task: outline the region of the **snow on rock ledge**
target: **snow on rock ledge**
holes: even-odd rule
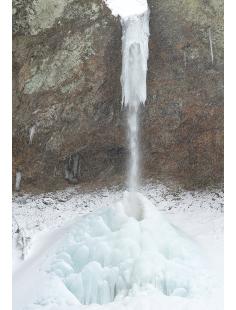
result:
[[[147,1],[145,0],[104,0],[104,1],[111,10],[113,15],[116,16],[118,15],[123,18],[133,15],[139,15],[145,12],[148,8]]]

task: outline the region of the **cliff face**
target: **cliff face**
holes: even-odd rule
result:
[[[146,134],[149,138],[145,146],[149,159],[146,165],[147,170],[153,171],[157,174],[174,176],[186,185],[203,185],[223,180],[223,0],[184,0],[180,1],[172,0],[158,1],[150,0],[149,4],[151,9],[151,18],[150,23],[151,29],[148,90],[149,97],[145,120]]]
[[[98,180],[108,183],[125,172],[126,160],[128,154],[125,130],[126,124],[125,111],[121,110],[121,89],[120,84],[121,62],[121,30],[119,20],[113,16],[101,0],[72,0],[66,1],[46,0],[13,0],[13,182],[17,171],[21,171],[22,177],[21,187],[26,190],[52,190],[73,183]],[[152,0],[148,2],[151,9],[150,26],[150,52],[148,78],[148,97],[147,104],[140,115],[142,128],[140,133],[142,153],[143,174],[148,177],[177,180],[185,185],[203,185],[222,181],[223,174],[223,0],[190,0],[178,1],[174,0],[156,1]]]

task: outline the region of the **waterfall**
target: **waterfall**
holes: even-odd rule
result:
[[[140,104],[145,104],[146,98],[146,79],[147,69],[148,49],[149,27],[149,9],[142,14],[121,18],[122,30],[123,33],[122,38],[122,72],[121,76],[122,94],[122,105],[127,108],[128,124],[128,135],[130,155],[129,164],[128,180],[129,190],[135,193],[138,187],[139,171],[139,146],[138,139],[139,119],[138,117]]]

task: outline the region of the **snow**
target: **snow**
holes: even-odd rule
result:
[[[119,16],[124,18],[128,16],[135,15],[139,15],[143,13],[148,10],[147,0],[104,0],[104,1],[110,9],[111,10],[113,15],[115,16],[119,15]]]
[[[188,192],[180,190],[172,190],[160,184],[149,184],[141,189],[142,194],[138,196],[140,212],[136,219],[129,217],[126,206],[129,202],[129,195],[119,188],[105,189],[84,194],[79,188],[73,188],[63,191],[38,195],[15,195],[13,203],[14,227],[14,272],[13,276],[14,292],[14,310],[49,309],[65,310],[84,309],[156,309],[199,310],[223,310],[223,192],[218,189]],[[25,260],[20,259],[21,248],[17,244],[17,237],[23,228],[29,241],[27,248]],[[115,296],[111,289],[116,280],[117,284]],[[119,280],[125,278],[127,282]]]

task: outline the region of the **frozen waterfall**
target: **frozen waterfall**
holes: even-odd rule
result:
[[[121,76],[122,94],[122,105],[128,109],[128,134],[130,154],[128,184],[131,192],[136,192],[138,186],[139,172],[139,154],[138,131],[139,126],[138,113],[140,104],[144,104],[146,100],[146,79],[147,71],[148,49],[149,27],[149,9],[142,14],[122,18],[121,21],[123,33],[122,40],[122,72]]]
[[[145,104],[146,98],[146,83],[148,52],[149,26],[149,9],[143,13],[130,16],[121,16],[122,31],[122,72],[121,76],[122,94],[122,105],[127,111],[128,123],[128,135],[130,155],[128,176],[129,192],[125,192],[123,199],[107,207],[72,221],[62,229],[55,232],[52,239],[54,243],[52,247],[49,239],[47,255],[31,260],[32,265],[28,272],[35,282],[28,281],[28,286],[23,292],[28,298],[26,307],[17,309],[34,310],[45,309],[100,309],[99,305],[109,304],[105,309],[152,309],[139,304],[139,298],[154,296],[156,301],[153,309],[163,309],[162,304],[168,305],[169,301],[175,305],[183,298],[190,300],[204,294],[208,288],[206,280],[205,270],[199,247],[186,235],[167,221],[150,201],[138,192],[139,168],[139,145],[138,141],[139,127],[139,122],[138,118],[140,105]],[[66,168],[66,173],[78,171],[79,154],[75,153]],[[25,278],[16,285],[15,292],[25,285]],[[35,287],[35,296],[28,297],[28,289]],[[23,294],[18,294],[19,300],[14,301],[18,308]],[[131,301],[135,306],[131,308],[125,307]],[[188,304],[184,301],[185,309],[189,309]],[[203,309],[200,305],[197,309]]]

